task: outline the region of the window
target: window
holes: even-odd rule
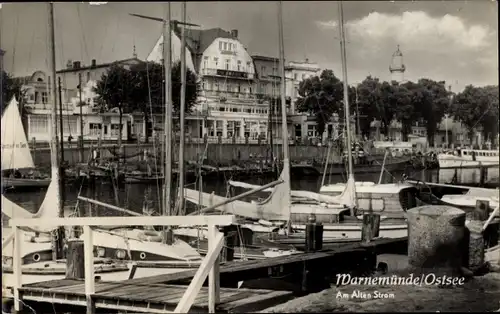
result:
[[[223,50],[227,50],[228,43],[226,42],[224,42],[223,45]]]
[[[223,132],[223,121],[217,120],[216,123],[216,136],[222,136]]]
[[[300,137],[302,136],[301,132],[302,134],[302,129],[300,124],[296,124],[295,127],[295,137],[301,138]]]
[[[89,123],[89,134],[92,136],[100,136],[101,134],[102,124],[100,123]]]
[[[275,67],[274,66],[272,70],[273,72],[273,76],[276,76],[277,74],[277,68]]]
[[[241,92],[241,86],[239,83],[237,86],[237,91],[240,92]]]
[[[209,60],[208,56],[205,56],[204,59],[203,65],[204,69],[207,69],[208,67],[208,58]]]
[[[229,138],[233,137],[234,133],[235,135],[234,131],[235,125],[235,121],[227,121],[227,137]]]
[[[298,78],[298,77],[297,73],[294,73],[294,80],[297,80]]]
[[[87,74],[87,82],[90,81],[90,71],[88,71]]]
[[[215,68],[218,68],[218,58],[216,57],[214,57]]]
[[[228,70],[229,70],[229,67],[230,61],[231,60],[227,59],[225,61],[225,69]]]
[[[265,74],[266,70],[266,67],[265,66],[261,66],[261,74],[262,76],[266,76],[266,72]]]
[[[110,136],[116,137],[120,136],[119,135],[120,124],[111,124],[110,127]]]
[[[225,107],[221,106],[220,108],[219,106],[219,111],[222,112],[226,111],[225,110]]]
[[[48,133],[48,121],[49,123],[48,115],[31,115],[30,120],[30,132],[34,134],[41,133]]]
[[[219,83],[217,80],[215,83],[215,90],[218,91],[219,91]]]
[[[223,48],[223,43],[221,40],[219,43],[219,49],[222,50]]]
[[[48,96],[47,92],[42,92],[42,103],[45,104],[48,102]]]
[[[239,59],[237,62],[237,70],[240,71],[241,71],[241,62]]]

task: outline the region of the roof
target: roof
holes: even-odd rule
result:
[[[211,28],[213,29],[202,30],[186,29],[186,44],[193,54],[201,54],[212,44],[215,39],[220,38],[237,39],[231,33],[220,28]],[[175,34],[181,39],[181,32],[179,27],[175,27],[174,30]]]
[[[201,56],[206,49],[218,38],[223,38],[239,40],[231,34],[231,32],[226,31],[220,28],[214,28],[205,30],[187,29],[186,27],[186,44],[188,48],[191,52],[194,65],[195,69],[199,69],[201,61]],[[181,29],[178,27],[174,27],[174,31],[175,35],[181,38]]]
[[[100,64],[96,64],[95,66],[90,65],[88,66],[84,66],[76,69],[74,68],[68,68],[56,71],[56,73],[79,72],[77,71],[80,71],[90,69],[104,68],[109,67],[114,64],[118,64],[127,63],[134,61],[139,62],[137,63],[141,63],[145,62],[137,58],[131,58],[127,59],[119,60],[107,63]]]
[[[264,56],[257,55],[253,55],[250,57],[254,60],[271,61],[275,62],[279,62],[279,58]]]

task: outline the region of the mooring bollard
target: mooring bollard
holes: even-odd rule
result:
[[[380,214],[371,212],[369,213],[364,213],[363,216],[363,221],[361,235],[361,245],[370,243],[373,239],[379,236],[380,222]]]
[[[484,268],[485,262],[485,245],[486,239],[491,228],[487,228],[484,233],[482,229],[486,220],[488,219],[489,201],[477,200],[475,208],[468,216],[470,221],[467,225],[468,232],[468,250],[467,261],[463,264],[473,273],[474,273]]]
[[[84,248],[84,241],[80,239],[68,239],[68,245],[66,257],[66,273],[65,277],[68,279],[85,279],[85,271]]]
[[[308,219],[306,226],[305,249],[306,252],[311,252],[318,251],[322,249],[323,237],[323,225],[317,222],[315,214],[311,214]]]
[[[462,249],[465,233],[465,220],[466,216],[464,211],[450,206],[436,206],[430,205],[413,208],[407,211],[408,225],[408,254],[410,267],[423,272],[434,271],[442,271],[447,274],[461,274],[462,260],[463,256]]]

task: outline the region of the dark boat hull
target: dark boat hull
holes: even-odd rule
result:
[[[2,185],[4,189],[12,189],[35,188],[45,188],[49,186],[51,181],[51,178],[45,179],[20,178],[15,178],[3,177],[2,180]]]

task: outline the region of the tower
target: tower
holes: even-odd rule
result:
[[[395,81],[399,83],[403,82],[404,80],[404,73],[406,69],[404,64],[403,61],[403,55],[400,50],[398,44],[397,49],[394,53],[393,52],[391,63],[389,69],[391,73],[391,81]]]

